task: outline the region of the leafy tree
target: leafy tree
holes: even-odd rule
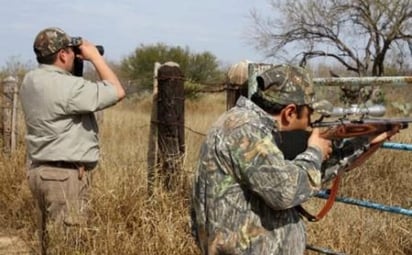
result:
[[[120,64],[121,76],[123,80],[132,80],[131,83],[136,84],[141,88],[146,89],[151,89],[153,82],[153,75],[154,65],[156,62],[163,63],[170,61],[178,63],[184,74],[187,81],[198,83],[207,83],[214,82],[220,78],[222,74],[219,68],[218,62],[215,56],[209,52],[204,52],[199,54],[191,53],[188,47],[184,48],[177,46],[168,46],[161,43],[153,45],[142,45],[136,49],[131,55],[123,59]]]
[[[222,72],[219,68],[218,62],[216,57],[209,52],[206,52],[198,54],[192,54],[189,58],[189,63],[190,63],[187,67],[187,77],[190,77],[191,82],[200,83],[205,83],[216,82],[222,79]]]
[[[301,65],[305,65],[309,59],[320,57],[334,59],[348,70],[356,73],[361,76],[369,75],[380,76],[385,73],[384,65],[386,57],[394,49],[400,64],[407,56],[405,49],[408,49],[408,43],[412,43],[412,1],[408,0],[275,0],[269,0],[270,6],[274,9],[273,16],[267,18],[256,11],[251,12],[253,31],[251,37],[256,47],[263,50],[271,57],[290,57],[289,50],[297,53],[292,59],[299,61]]]

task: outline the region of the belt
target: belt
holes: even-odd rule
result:
[[[77,169],[83,164],[76,163],[74,162],[60,161],[37,161],[32,163],[35,166],[48,166],[60,168]]]

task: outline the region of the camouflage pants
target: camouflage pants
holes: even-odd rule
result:
[[[36,202],[38,220],[37,221],[42,254],[47,254],[49,248],[51,236],[62,238],[66,241],[72,242],[73,236],[76,236],[80,228],[85,226],[87,222],[88,210],[88,201],[91,178],[88,172],[79,180],[79,172],[75,169],[61,168],[42,165],[28,170],[28,180],[30,189]],[[79,240],[74,240],[77,244]]]

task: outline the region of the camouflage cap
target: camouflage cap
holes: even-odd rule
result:
[[[77,37],[71,37],[65,33],[62,29],[55,27],[50,27],[52,28],[47,28],[39,32],[34,41],[33,47],[35,53],[37,57],[42,57],[51,55],[59,51],[60,49],[71,46],[78,46],[81,44],[81,40]]]
[[[258,76],[257,79],[258,86],[261,94],[264,99],[270,102],[285,105],[291,104],[302,105],[308,105],[313,108],[314,98],[314,87],[311,75],[304,68],[296,66],[286,65],[277,65],[265,71]]]

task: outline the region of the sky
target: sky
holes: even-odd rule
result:
[[[72,36],[80,36],[94,43],[105,46],[105,58],[111,61],[118,61],[132,54],[137,47],[162,43],[171,46],[189,47],[190,52],[197,53],[208,51],[215,55],[222,65],[230,65],[246,59],[252,61],[259,62],[265,59],[261,52],[256,51],[246,37],[246,31],[250,30],[252,22],[248,16],[251,10],[263,11],[268,9],[269,5],[266,0],[177,0],[173,1],[163,0],[72,0],[68,1],[54,0],[0,0],[1,5],[0,14],[0,68],[12,59],[16,59],[24,63],[28,62],[36,63],[32,47],[34,38],[40,30],[49,27],[59,27]]]

